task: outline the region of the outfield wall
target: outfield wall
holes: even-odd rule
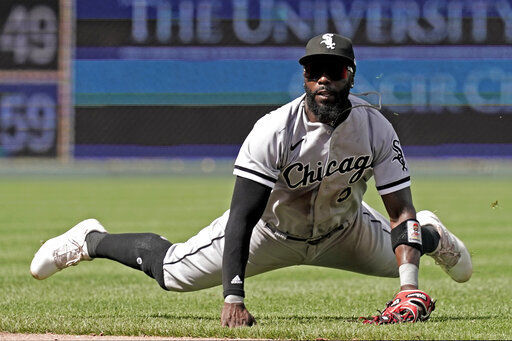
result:
[[[353,39],[357,61],[355,92],[377,91],[382,94],[383,112],[398,132],[407,155],[425,157],[512,157],[512,0],[462,1],[400,0],[259,0],[255,1],[241,0],[75,0],[73,8],[74,18],[69,22],[75,26],[72,49],[72,68],[68,79],[73,88],[69,118],[66,122],[66,98],[61,89],[52,84],[64,84],[54,76],[49,85],[41,84],[41,76],[28,85],[0,84],[0,151],[6,156],[61,156],[67,153],[74,158],[101,158],[152,157],[171,158],[234,157],[245,136],[259,117],[302,94],[302,74],[297,59],[302,56],[305,44],[311,36],[328,31],[341,33]],[[7,70],[42,68],[57,70],[66,56],[62,52],[42,66],[21,53],[4,53],[0,67]],[[7,25],[10,15],[0,16],[2,35],[37,39],[40,32],[23,31],[23,25]],[[29,0],[10,0],[2,3],[7,14],[22,6],[27,19],[35,7]],[[47,7],[53,6],[59,33],[69,29],[62,17],[62,0],[45,0]],[[55,34],[48,26],[40,25],[47,35]],[[65,36],[57,35],[60,50]],[[34,92],[35,86],[46,86],[43,90]],[[25,104],[34,94],[39,96]],[[37,52],[36,40],[31,46]]]

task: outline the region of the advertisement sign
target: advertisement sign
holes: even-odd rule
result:
[[[151,155],[164,157],[210,155],[234,157],[239,146],[257,118],[303,93],[302,67],[296,62],[304,52],[304,46],[311,36],[327,32],[339,33],[353,40],[357,65],[354,92],[378,91],[382,96],[383,113],[400,135],[405,149],[419,156],[512,156],[512,136],[508,131],[512,121],[512,0],[153,0],[76,0],[75,102],[76,106],[76,157],[101,156]]]
[[[466,45],[507,44],[512,42],[512,2],[508,0],[486,0],[470,1],[459,0],[443,1],[421,0],[233,0],[226,1],[210,0],[79,0],[77,8],[78,29],[77,42],[79,46],[111,46],[142,45],[146,46],[233,45],[239,46],[268,45],[303,45],[310,37],[325,32],[338,32],[350,38],[359,45],[389,46],[406,45]],[[90,35],[91,31],[110,33]]]

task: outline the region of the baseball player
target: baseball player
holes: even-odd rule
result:
[[[426,254],[432,257],[452,279],[458,282],[468,281],[472,274],[471,258],[465,245],[444,226],[435,214],[429,211],[416,212],[411,198],[409,169],[394,129],[376,108],[349,92],[354,83],[356,65],[351,40],[336,34],[328,33],[312,38],[307,44],[305,55],[298,61],[303,67],[305,94],[261,118],[255,125],[243,144],[234,165],[236,180],[230,209],[186,242],[173,244],[163,237],[149,233],[111,234],[94,218],[82,221],[67,232],[44,243],[34,257],[30,270],[35,279],[45,279],[60,270],[84,260],[108,258],[144,272],[156,280],[163,289],[174,291],[192,291],[223,284],[225,302],[221,314],[222,326],[252,326],[256,321],[244,305],[244,282],[249,276],[284,267],[303,264],[327,267],[384,277],[400,277],[400,291],[381,314],[365,319],[366,323],[388,323],[425,321],[434,309],[434,302],[427,293],[418,289],[418,268],[421,255]],[[387,211],[388,219],[361,200],[372,175]]]

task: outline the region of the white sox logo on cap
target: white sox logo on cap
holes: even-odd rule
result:
[[[316,36],[310,39],[307,44],[306,47],[305,55],[298,60],[301,65],[305,65],[309,63],[313,57],[319,56],[324,57],[328,57],[332,56],[344,58],[347,64],[354,67],[355,72],[355,59],[351,40],[335,33],[325,33]]]
[[[333,34],[329,33],[322,35],[323,40],[319,43],[322,44],[322,43],[326,45],[326,48],[331,49],[335,49],[335,43],[333,40]]]

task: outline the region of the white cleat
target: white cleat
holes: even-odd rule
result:
[[[417,218],[421,225],[431,225],[435,227],[440,236],[439,244],[435,251],[429,254],[436,262],[451,278],[457,282],[465,282],[469,280],[473,272],[471,258],[467,248],[462,241],[453,234],[445,227],[434,213],[425,210],[417,213]]]
[[[34,278],[42,280],[67,267],[76,265],[82,260],[92,260],[88,253],[87,246],[85,240],[86,235],[90,232],[94,231],[103,232],[107,232],[103,226],[95,219],[88,219],[79,223],[65,233],[47,241],[42,245],[35,255],[31,263],[30,272]]]

